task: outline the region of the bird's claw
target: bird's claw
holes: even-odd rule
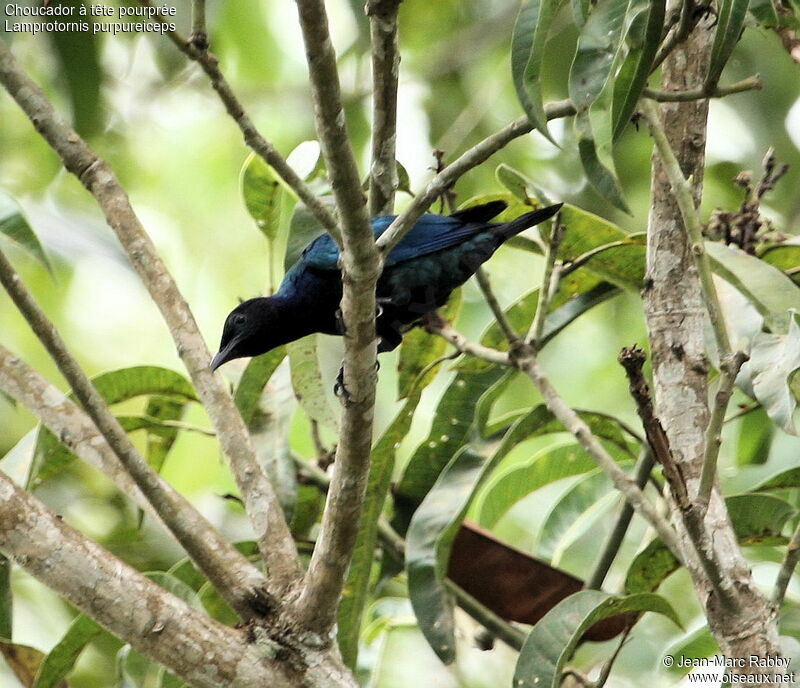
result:
[[[345,406],[349,406],[352,402],[352,397],[345,384],[344,379],[344,364],[339,368],[333,390],[335,396],[343,400]],[[380,370],[380,362],[376,360],[374,367],[374,374],[377,376],[378,371]]]
[[[333,389],[334,395],[339,398],[344,402],[345,406],[349,406],[352,400],[351,396],[345,385],[344,378],[344,366],[342,365],[339,369]]]

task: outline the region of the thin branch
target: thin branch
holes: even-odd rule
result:
[[[437,313],[431,313],[425,318],[424,327],[429,333],[439,335],[460,351],[488,362],[503,365],[512,365],[508,353],[487,347],[468,339]]]
[[[713,90],[710,94],[703,88],[681,91],[662,91],[646,88],[642,91],[644,96],[658,102],[684,102],[698,100],[708,98],[719,98],[751,90],[761,90],[763,87],[763,82],[758,74],[745,79],[725,87],[719,87]]]
[[[219,96],[228,113],[240,128],[246,145],[273,168],[276,172],[296,194],[314,216],[339,245],[341,245],[341,232],[335,217],[297,173],[293,170],[286,160],[277,150],[257,129],[220,69],[217,57],[205,49],[198,48],[193,41],[174,31],[163,31],[180,51],[200,66],[209,78],[212,86]],[[153,8],[155,4],[150,0],[139,0],[142,5]],[[164,24],[170,23],[161,15],[153,17]]]
[[[381,261],[373,236],[359,174],[349,139],[342,105],[336,58],[329,33],[324,0],[296,0],[306,51],[318,134],[342,222],[343,244],[341,259],[343,294],[341,309],[347,333],[343,366],[344,407],[333,475],[320,532],[296,607],[298,623],[312,633],[324,644],[331,642],[338,604],[355,543],[368,479],[376,382],[375,286],[381,271]]]
[[[683,0],[682,3],[678,22],[672,29],[663,42],[655,58],[650,72],[654,72],[661,64],[672,52],[677,45],[683,42],[687,39],[695,25],[697,18],[695,15],[696,10],[696,6],[693,0]]]
[[[443,319],[439,318],[426,324],[427,330],[444,338],[461,351],[491,363],[516,367],[528,376],[539,390],[548,408],[567,430],[575,436],[579,443],[609,477],[614,485],[639,514],[654,528],[665,544],[681,562],[682,557],[675,532],[669,524],[648,500],[637,483],[626,474],[601,444],[588,426],[557,392],[536,361],[531,347],[522,344],[511,354],[503,352],[469,341]]]
[[[645,358],[644,351],[635,347],[622,349],[619,359],[629,378],[630,389],[637,405],[637,410],[641,418],[649,444],[657,461],[662,465],[668,484],[702,568],[715,592],[732,609],[736,609],[740,606],[735,595],[731,592],[714,551],[712,541],[704,523],[705,515],[708,503],[692,502],[680,462],[676,461],[671,450],[669,440],[659,420],[654,414],[652,399],[648,383],[644,377],[642,369]]]
[[[675,531],[650,502],[636,483],[619,466],[594,435],[588,426],[557,392],[532,354],[516,357],[516,366],[530,377],[541,394],[548,408],[567,430],[575,436],[579,443],[611,479],[614,485],[634,508],[655,530],[664,543],[681,562],[683,558]]]
[[[540,345],[547,313],[557,288],[560,277],[560,272],[556,264],[558,252],[564,233],[564,227],[557,216],[552,225],[552,231],[545,255],[545,266],[535,315],[525,340],[530,345],[537,349]]]
[[[487,272],[480,266],[475,274],[480,288],[491,310],[498,325],[501,329],[506,339],[510,344],[519,340],[520,338],[511,324],[505,312],[499,303],[493,290]]]
[[[800,558],[800,525],[799,523],[788,544],[784,560],[777,576],[772,596],[772,602],[778,609],[782,606],[789,583]]]
[[[423,213],[449,188],[463,175],[486,160],[513,140],[532,131],[533,127],[526,116],[512,122],[483,140],[468,150],[448,165],[431,180],[423,191],[419,192],[405,211],[398,216],[378,240],[378,246],[384,254],[388,254],[391,250],[416,223]],[[568,99],[547,104],[545,108],[546,119],[551,120],[575,114],[575,108]]]
[[[491,635],[499,639],[515,650],[520,651],[527,635],[522,631],[504,620],[451,580],[445,578],[444,583],[446,588],[453,594],[459,606],[471,617],[489,631]]]
[[[220,376],[214,374],[209,370],[210,355],[191,311],[132,208],[125,192],[110,167],[92,151],[73,129],[64,123],[43,92],[19,66],[4,42],[0,42],[0,81],[60,158],[66,169],[76,176],[94,197],[165,320],[181,357],[218,435],[220,445],[229,459],[234,477],[244,498],[255,535],[269,570],[270,582],[280,591],[295,583],[300,573],[300,564],[289,529],[272,486],[258,464],[244,424]]]
[[[664,170],[669,180],[684,223],[700,278],[701,286],[721,361],[731,354],[731,346],[716,288],[714,284],[709,260],[704,248],[702,228],[694,202],[691,186],[684,176],[679,163],[666,136],[658,111],[653,101],[642,99],[641,110],[649,125],[651,134],[663,163]]]
[[[398,46],[398,13],[401,0],[369,0],[365,7],[370,23],[372,55],[373,97],[372,155],[370,170],[370,196],[369,207],[371,216],[387,215],[393,212],[395,191],[398,183],[396,164],[397,95],[400,56]]]
[[[261,590],[264,580],[262,576],[178,493],[162,480],[135,448],[119,422],[110,412],[102,397],[71,355],[57,330],[40,309],[1,250],[0,253],[0,281],[71,387],[86,412],[113,452],[163,521],[224,598],[244,619],[270,611],[274,604]],[[244,574],[249,586],[244,590],[236,574]],[[35,375],[27,374],[27,383],[37,383]],[[17,359],[15,366],[18,376],[22,363]],[[19,396],[31,394],[30,389]]]
[[[618,553],[623,542],[634,513],[631,504],[625,500],[616,521],[601,551],[592,573],[587,580],[585,585],[587,589],[602,589],[606,576]],[[635,483],[643,491],[648,482],[655,463],[653,454],[649,446],[645,446],[637,463],[635,474]]]
[[[749,357],[743,352],[739,351],[724,360],[721,366],[721,372],[719,386],[705,436],[705,445],[701,477],[697,497],[697,501],[701,508],[708,505],[716,474],[717,463],[721,442],[721,432],[736,378],[742,365]]]
[[[677,504],[681,509],[687,509],[691,506],[686,481],[672,453],[667,435],[659,419],[655,416],[652,397],[649,385],[643,374],[643,367],[645,360],[645,352],[639,348],[635,346],[623,348],[618,358],[628,377],[630,393],[636,404],[637,412],[641,419],[648,444],[656,461],[662,466]]]
[[[189,40],[194,47],[201,51],[207,50],[208,46],[208,37],[206,27],[206,19],[205,15],[206,9],[206,0],[192,0],[192,31]]]

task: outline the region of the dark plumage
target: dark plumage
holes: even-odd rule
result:
[[[376,289],[379,308],[376,325],[379,338],[378,352],[391,351],[400,344],[404,332],[425,314],[445,304],[452,291],[466,281],[495,251],[505,240],[553,216],[562,205],[555,205],[530,212],[508,223],[494,223],[489,221],[507,207],[502,200],[458,211],[449,216],[426,213],[389,254]],[[276,347],[315,332],[335,335],[343,333],[338,311],[342,293],[341,275],[338,266],[339,250],[327,233],[304,248],[301,258],[289,269],[275,296],[250,299],[240,304],[229,314],[224,325],[220,348],[211,365],[212,370],[232,359],[262,354]],[[384,216],[372,219],[374,236],[379,237],[396,217]]]

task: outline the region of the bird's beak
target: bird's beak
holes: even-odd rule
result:
[[[233,351],[235,343],[235,340],[233,340],[227,344],[219,350],[219,351],[213,358],[210,364],[210,368],[213,372],[222,365],[233,358]]]

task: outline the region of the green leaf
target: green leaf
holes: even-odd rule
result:
[[[793,468],[789,469],[782,469],[775,474],[764,479],[755,486],[752,490],[754,492],[769,491],[781,489],[792,489],[800,487],[800,468]]]
[[[413,192],[411,188],[410,178],[407,169],[398,161],[396,161],[396,167],[398,183],[397,190],[405,193],[413,197]]]
[[[377,526],[389,489],[394,468],[397,449],[410,428],[424,385],[422,383],[410,389],[403,407],[372,449],[368,482],[360,526],[338,613],[338,641],[341,654],[347,666],[354,670],[357,663],[359,638],[365,606],[368,602],[377,537]]]
[[[713,271],[738,289],[755,307],[764,318],[767,326],[773,333],[784,333],[788,330],[790,318],[789,310],[800,311],[800,288],[778,269],[739,249],[716,242],[705,242],[705,249],[710,259]]]
[[[124,645],[117,653],[116,662],[119,688],[149,688],[157,681],[159,666],[134,650],[130,645]]]
[[[546,315],[542,345],[547,343],[578,317],[595,306],[619,294],[619,290],[603,281],[606,279],[621,287],[638,292],[643,285],[645,266],[645,248],[642,235],[629,235],[616,225],[598,216],[573,206],[565,205],[560,214],[566,230],[557,256],[568,265],[560,281],[558,290],[551,302],[551,312]],[[519,332],[527,331],[533,319],[539,300],[539,289],[527,293],[504,311],[513,328]],[[492,348],[507,350],[508,344],[498,324],[493,320],[481,336],[481,344]],[[473,357],[465,357],[456,367],[460,370],[480,371],[492,365]],[[581,263],[578,270],[569,270],[569,263]]]
[[[153,467],[156,471],[160,472],[168,454],[178,436],[179,428],[166,425],[155,425],[148,429],[146,453],[146,458],[149,465]],[[153,395],[148,401],[145,411],[145,417],[159,421],[177,421],[182,419],[186,406],[186,401],[161,395]]]
[[[283,368],[273,375],[268,389],[264,389],[262,394],[248,420],[247,425],[256,454],[256,458],[272,483],[287,520],[291,521],[297,498],[297,469],[291,453],[290,444],[291,424],[296,412],[297,404],[288,368]]]
[[[497,473],[491,480],[478,501],[476,508],[479,523],[488,528],[494,526],[504,513],[521,499],[545,485],[549,484],[567,477],[586,473],[596,468],[596,464],[578,444],[570,443],[565,445],[550,447],[540,451],[523,463],[515,465]],[[528,437],[535,436],[532,432]]]
[[[164,589],[182,600],[195,610],[201,611],[203,606],[196,591],[191,588],[188,584],[167,572],[161,571],[152,571],[143,573],[146,577]]]
[[[654,0],[645,4],[632,20],[627,34],[628,54],[613,85],[612,118],[613,140],[619,139],[635,110],[639,98],[647,82],[660,42],[665,18],[666,0]]]
[[[478,490],[492,472],[516,445],[548,428],[552,431],[563,431],[563,427],[543,405],[518,419],[505,434],[497,449],[486,459],[466,446],[448,463],[412,517],[408,531],[406,559],[409,576],[409,593],[423,632],[433,648],[444,662],[451,661],[454,648],[449,597],[443,584],[452,541]],[[620,429],[599,414],[589,414],[596,430],[600,427],[626,447]]]
[[[676,657],[695,658],[711,657],[712,655],[719,654],[719,647],[711,634],[707,625],[704,625],[683,637],[677,642],[669,646],[663,657],[670,656],[671,659]],[[684,675],[691,671],[691,666],[677,666],[673,663],[667,668],[672,675]]]
[[[286,355],[286,346],[280,346],[265,354],[252,358],[247,365],[238,383],[234,396],[234,401],[245,423],[249,424],[257,407],[265,386]]]
[[[506,371],[499,367],[492,367],[479,373],[459,372],[446,390],[436,409],[428,437],[423,443],[419,445],[410,459],[394,492],[396,516],[393,522],[398,532],[404,533],[410,516],[436,481],[442,470],[463,445],[468,442],[475,427],[476,408],[481,402],[490,403],[504,390],[509,378],[505,377]]]
[[[670,604],[662,597],[648,593],[619,597],[595,590],[583,590],[563,600],[534,626],[521,649],[514,676],[513,685],[520,688],[558,688],[561,682],[563,669],[584,633],[596,622],[620,614],[651,611],[665,616],[680,626],[678,616]]]
[[[567,489],[548,512],[541,527],[537,555],[549,560],[556,566],[557,560],[555,554],[563,537],[580,516],[610,492],[610,482],[607,476],[597,467],[576,479],[573,485]]]
[[[277,288],[286,252],[290,223],[297,201],[295,193],[283,180],[268,163],[254,153],[250,153],[243,166],[240,179],[242,193],[246,208],[260,230],[267,240],[268,246],[268,289],[272,294]],[[320,153],[317,149],[317,160]]]
[[[325,233],[325,231],[316,218],[305,205],[298,204],[295,208],[290,221],[288,238],[284,261],[284,269],[288,270],[300,257],[305,247],[313,240]],[[332,196],[323,196],[319,199],[331,210],[336,211]]]
[[[548,33],[554,18],[563,4],[563,0],[526,0],[522,5],[513,29],[511,53],[512,77],[519,100],[532,125],[538,129],[548,140],[555,143],[547,127],[547,119],[544,111],[543,98],[540,85],[542,67],[546,53],[545,49]]]
[[[610,157],[606,155],[606,162],[602,161],[599,149],[595,139],[588,113],[584,111],[579,113],[574,117],[579,156],[588,181],[603,199],[607,200],[624,212],[630,214],[629,208],[625,200]]]
[[[600,0],[593,8],[579,36],[576,53],[570,70],[568,86],[570,99],[579,112],[584,111],[598,98],[613,75],[624,47],[623,39],[626,15],[633,0]]]
[[[774,0],[750,0],[748,9],[758,23],[767,28],[777,27],[781,26],[781,21],[776,8]]]
[[[184,376],[172,370],[155,366],[137,366],[103,373],[91,379],[106,404],[113,405],[138,396],[155,395],[173,397],[179,402],[198,401],[194,388]],[[36,485],[60,472],[74,459],[74,455],[45,427],[41,426],[38,432],[33,462],[28,477],[28,488]],[[130,429],[146,428],[157,432],[157,425],[143,421]]]
[[[535,197],[541,201],[543,193],[534,183],[523,174],[517,170],[502,162],[495,170],[495,176],[499,183],[505,187],[519,202],[528,206],[533,205],[531,202],[531,191]]]
[[[277,240],[282,227],[281,218],[281,206],[284,193],[291,193],[275,170],[259,156],[250,152],[242,168],[240,181],[242,194],[247,211],[254,220],[258,228],[270,242]]]
[[[80,614],[74,619],[66,633],[45,658],[38,670],[33,688],[59,688],[66,677],[73,669],[78,658],[86,646],[98,635],[105,632],[101,626],[87,616]]]
[[[318,335],[310,335],[286,345],[290,363],[292,384],[297,400],[310,419],[338,431],[338,419],[329,402],[319,365],[317,350]]]
[[[405,399],[415,386],[427,387],[435,378],[436,370],[430,370],[421,381],[417,379],[420,373],[434,361],[442,357],[445,353],[448,346],[446,341],[441,337],[433,336],[422,328],[418,327],[413,329],[403,337],[403,341],[400,347],[398,359],[398,399]],[[461,308],[462,300],[462,291],[459,287],[451,296],[445,306],[439,309],[440,314],[450,322],[454,322],[457,318]]]
[[[196,593],[204,609],[210,617],[223,624],[229,626],[235,626],[241,620],[225,601],[211,583],[205,582]]]
[[[749,412],[741,419],[735,454],[738,466],[763,464],[767,462],[771,445],[775,434],[775,425],[771,422],[763,408],[758,408]]]
[[[712,46],[708,73],[705,80],[705,89],[712,89],[716,87],[722,72],[740,38],[750,0],[720,0],[718,7],[716,29]]]
[[[800,366],[800,327],[794,317],[790,321],[788,335],[758,333],[754,339],[750,354],[750,360],[743,366],[745,374],[749,374],[756,399],[760,402],[771,420],[789,434],[793,435],[797,434],[793,420],[793,414],[796,407],[797,391],[793,382],[794,375]]]
[[[740,544],[780,544],[787,541],[781,534],[788,519],[795,513],[795,509],[787,502],[771,495],[745,494],[726,498],[726,504],[736,536]],[[655,591],[668,576],[679,568],[679,562],[659,538],[651,542],[635,557],[627,572],[624,589],[627,594]]]
[[[800,280],[800,245],[787,241],[787,242],[771,246],[765,249],[758,257],[763,261],[775,267],[783,272],[792,271],[792,274],[788,275],[796,285]]]
[[[0,189],[0,239],[4,238],[11,241],[26,251],[42,264],[52,274],[52,268],[49,261],[39,240],[24,216],[21,209],[15,200],[4,190]]]
[[[412,517],[406,537],[406,562],[409,596],[421,629],[433,650],[446,665],[455,660],[455,640],[452,602],[444,584],[450,549],[472,495],[487,464],[486,458],[465,446],[449,462]]]
[[[11,561],[0,553],[0,638],[8,640],[12,640],[13,636],[13,593],[11,587]]]
[[[47,34],[52,42],[61,78],[56,81],[57,87],[68,94],[72,113],[73,126],[82,137],[90,137],[101,132],[107,107],[101,96],[101,86],[103,75],[100,63],[99,35],[92,32],[70,31],[52,31]],[[80,0],[65,0],[59,4],[73,7],[75,17],[81,7],[91,7],[91,3],[85,3]]]

